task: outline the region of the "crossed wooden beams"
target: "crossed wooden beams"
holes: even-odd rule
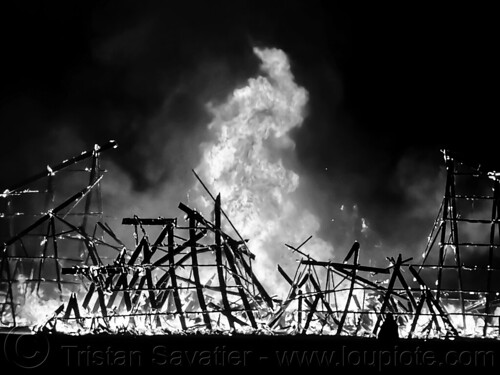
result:
[[[367,290],[384,295],[379,311],[374,311],[377,318],[372,334],[376,335],[385,313],[389,310],[399,315],[413,318],[409,338],[414,334],[418,320],[423,314],[425,304],[431,315],[431,320],[428,329],[434,324],[437,330],[441,330],[440,320],[445,329],[453,335],[459,335],[450,319],[446,310],[434,295],[432,291],[425,283],[413,266],[408,264],[411,258],[405,260],[399,255],[397,259],[388,258],[391,265],[386,268],[359,265],[359,243],[355,242],[342,263],[318,261],[299,250],[310,238],[297,248],[287,245],[291,250],[303,255],[293,279],[278,265],[278,270],[291,287],[286,299],[269,324],[271,328],[277,327],[290,304],[294,301],[298,301],[297,322],[297,329],[303,333],[307,333],[312,317],[316,316],[323,324],[328,324],[332,329],[336,328],[336,335],[343,334],[348,314],[360,314],[360,311],[351,311],[352,300],[355,299],[354,290],[356,284]],[[315,267],[326,267],[329,280],[330,272],[343,278],[330,289],[327,281],[327,288],[322,291]],[[349,281],[349,290],[343,311],[338,315],[337,293],[339,293],[339,287],[345,280]],[[387,288],[360,275],[360,272],[368,272],[372,274],[390,274]],[[411,289],[402,272],[402,267],[407,267],[419,287]],[[310,295],[315,297],[313,301],[304,297],[303,288],[309,282],[313,291]],[[304,303],[309,308],[304,326],[302,326],[304,311]],[[414,293],[420,293],[420,297],[417,303]],[[330,300],[329,295],[333,295],[334,309]],[[318,306],[320,301],[325,309],[320,310]],[[356,298],[356,303],[361,310],[365,306],[360,306]],[[396,289],[396,282],[400,282],[400,287]],[[346,263],[352,259],[352,264]]]
[[[144,219],[136,217],[123,219],[122,224],[133,225],[137,234],[138,227],[157,224],[163,228],[154,243],[150,244],[148,237],[144,235],[135,248],[129,255],[129,260],[125,259],[126,249],[119,253],[113,264],[90,267],[82,266],[63,269],[64,274],[83,274],[92,282],[81,306],[88,309],[94,296],[96,296],[92,310],[95,314],[99,310],[104,318],[113,318],[109,311],[115,305],[119,306],[120,316],[128,316],[133,319],[137,314],[139,298],[144,291],[147,296],[147,315],[158,316],[165,313],[160,311],[168,300],[173,300],[175,307],[173,314],[179,321],[183,330],[190,328],[188,318],[193,314],[202,316],[205,328],[209,330],[215,329],[209,314],[219,312],[225,317],[230,328],[235,328],[235,325],[248,326],[257,329],[258,325],[255,313],[264,310],[263,303],[271,310],[273,301],[252,271],[248,261],[250,257],[248,250],[221,229],[221,220],[220,195],[215,200],[215,220],[213,224],[198,212],[180,202],[179,207],[187,216],[188,228],[189,238],[178,244],[174,240],[182,238],[174,234],[177,224],[177,219]],[[199,275],[200,255],[212,253],[215,259],[214,267],[218,282],[217,286],[203,284]],[[195,289],[199,307],[198,311],[189,311],[183,307],[180,294],[183,289]],[[208,290],[220,292],[221,304],[218,310],[214,310],[213,304],[209,307],[204,293]],[[109,227],[104,227],[105,232],[116,241],[120,241]],[[192,275],[187,278],[180,275],[179,270],[189,268]],[[210,234],[215,243],[205,244],[199,242]],[[235,298],[240,300],[243,308],[235,306]],[[258,290],[258,296],[251,293],[254,287]],[[229,278],[233,281],[234,285],[227,284]],[[153,283],[153,273],[157,277],[157,281]],[[115,302],[120,295],[122,301]],[[181,288],[181,284],[190,286]],[[160,250],[166,254],[161,255]]]
[[[104,172],[100,166],[100,156],[102,152],[117,148],[117,143],[112,140],[102,145],[95,145],[93,149],[66,160],[56,165],[48,166],[41,172],[5,190],[0,194],[0,198],[7,200],[7,213],[0,213],[0,218],[7,220],[10,237],[1,246],[0,285],[6,288],[5,300],[0,301],[2,318],[7,315],[11,320],[2,323],[16,325],[16,306],[22,302],[12,289],[12,283],[16,281],[20,273],[35,275],[38,277],[30,276],[25,282],[36,283],[37,294],[42,283],[55,282],[60,292],[66,282],[61,279],[61,267],[59,261],[66,259],[59,251],[58,238],[68,238],[72,235],[81,239],[80,244],[81,248],[87,247],[88,258],[92,260],[93,264],[99,263],[99,258],[93,247],[93,241],[87,234],[88,219],[90,215],[102,215],[99,186]],[[90,167],[75,171],[90,173],[87,186],[58,205],[54,205],[55,197],[54,176],[88,159],[92,160]],[[29,212],[15,212],[13,206],[13,198],[28,194],[37,194],[44,195],[44,208],[42,214]],[[41,255],[34,254],[23,240],[28,236],[38,236],[43,238]],[[33,216],[38,218],[26,227],[16,233],[14,221],[16,216],[27,217]],[[67,217],[84,200],[84,206],[83,213],[74,214],[82,217],[81,225],[68,222]],[[48,278],[42,273],[49,259],[53,261],[55,278]],[[90,212],[93,192],[96,196],[98,212]],[[33,184],[39,182],[46,183],[46,189],[33,189]],[[46,234],[33,234],[37,229]],[[10,265],[14,260],[15,266]],[[52,254],[49,253],[52,248]]]

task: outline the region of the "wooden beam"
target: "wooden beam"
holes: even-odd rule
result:
[[[388,274],[390,273],[389,269],[385,268],[381,268],[368,266],[348,264],[331,262],[324,261],[308,260],[303,259],[300,263],[307,265],[320,266],[329,267],[340,270],[351,270],[355,268],[358,271],[363,271],[375,273]]]
[[[66,160],[61,163],[51,167],[49,166],[43,171],[11,187],[8,191],[13,192],[25,186],[42,178],[50,176],[65,168],[78,162],[86,159],[93,156],[92,155],[96,152],[100,153],[110,149],[117,148],[117,144],[113,139],[104,144],[100,146],[96,145],[92,151],[84,151],[79,155],[70,159]]]
[[[200,279],[198,267],[197,250],[195,245],[196,239],[191,246],[191,253],[193,276],[195,281],[196,287],[196,291],[199,304],[202,311],[203,318],[205,325],[208,330],[212,330],[211,324],[210,317],[208,313],[203,293],[203,287]],[[196,226],[197,224],[195,218],[189,216],[189,231],[190,241],[194,240],[196,236]]]
[[[356,275],[357,271],[357,267],[355,267],[352,271],[352,276],[350,288],[347,300],[346,299],[346,304],[340,321],[338,325],[337,333],[335,334],[339,335],[341,334],[349,309],[350,303],[353,293],[355,282]],[[359,243],[358,246],[353,246],[354,256],[353,265],[356,266],[358,265],[359,253]],[[354,243],[357,244],[357,242]]]
[[[234,321],[228,299],[226,291],[226,286],[223,269],[222,252],[222,242],[220,229],[221,227],[220,193],[215,200],[215,240],[216,244],[215,249],[216,259],[216,263],[219,286],[221,289],[221,295],[222,299],[223,307],[225,311],[225,315],[231,328],[234,329]]]
[[[173,289],[174,301],[179,319],[180,319],[182,329],[186,330],[187,328],[184,314],[182,310],[182,305],[180,299],[175,270],[175,261],[173,249],[174,249],[174,229],[173,225],[169,225],[168,228],[167,240],[168,242],[169,266],[170,281]]]
[[[177,219],[175,218],[141,218],[136,217],[132,218],[123,218],[122,221],[122,225],[149,225],[158,226],[177,225]]]
[[[308,329],[313,316],[316,312],[316,308],[318,303],[320,299],[320,295],[317,295],[314,301],[310,307],[310,309],[306,322],[302,331],[303,335],[304,334],[307,332],[307,328]],[[305,299],[306,302],[310,302],[309,301]]]
[[[392,273],[383,302],[377,320],[376,324],[372,332],[376,335],[382,318],[382,314],[384,314],[386,308],[390,298],[393,291],[394,286],[402,261],[401,253],[399,254],[397,259],[394,265]]]

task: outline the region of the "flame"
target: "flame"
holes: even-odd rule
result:
[[[261,75],[248,80],[246,86],[235,90],[223,104],[209,107],[214,117],[208,127],[214,135],[214,140],[202,144],[202,159],[196,170],[214,191],[221,194],[223,208],[245,238],[250,238],[249,247],[256,255],[257,262],[256,273],[267,287],[284,294],[289,288],[276,271],[276,264],[288,265],[295,260],[284,248],[284,244],[298,245],[309,236],[316,234],[320,227],[318,219],[312,212],[302,208],[294,194],[300,183],[300,175],[286,167],[285,153],[293,153],[295,144],[289,133],[302,125],[308,97],[307,91],[295,83],[286,54],[278,49],[255,49],[254,53],[261,59]],[[307,244],[307,252],[312,256],[321,254],[323,258],[333,251],[333,246],[317,237]],[[212,206],[213,202],[201,199],[197,204],[205,209]]]

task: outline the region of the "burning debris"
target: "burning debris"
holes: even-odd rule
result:
[[[213,203],[213,218],[209,220],[196,210],[180,202],[178,208],[184,215],[184,222],[174,218],[143,218],[136,216],[122,219],[122,224],[133,227],[134,248],[129,248],[103,220],[100,187],[105,171],[100,164],[101,153],[117,146],[111,141],[53,167],[5,191],[1,196],[5,209],[1,216],[3,240],[0,287],[1,322],[4,327],[22,326],[66,333],[127,332],[146,334],[172,332],[185,333],[205,332],[216,333],[319,334],[365,336],[376,336],[386,316],[394,316],[401,337],[498,336],[499,322],[494,248],[498,247],[499,175],[459,163],[445,152],[447,180],[444,199],[421,264],[411,264],[412,258],[388,257],[389,266],[383,268],[359,264],[360,244],[355,242],[341,263],[318,260],[305,252],[311,236],[298,246],[286,245],[290,251],[300,257],[293,277],[279,265],[277,271],[290,287],[285,300],[270,296],[253,270],[258,261],[223,209],[221,196],[214,196],[196,173],[195,175]],[[84,176],[85,185],[60,203],[56,201],[56,178],[71,168]],[[494,195],[469,195],[456,192],[458,176],[480,179],[493,189]],[[466,218],[467,210],[458,204],[459,200],[492,202],[492,215],[490,219]],[[487,249],[487,266],[470,267],[460,250],[465,247]],[[474,242],[464,224],[489,226],[489,242]],[[465,289],[472,279],[464,273],[473,273],[474,278],[486,277],[486,289]],[[44,210],[37,214],[38,203],[22,201],[27,196],[39,196]],[[429,260],[437,257],[437,264],[428,264]],[[447,256],[450,252],[454,255],[451,262]],[[455,279],[445,276],[452,271]],[[230,235],[226,228],[231,228],[235,235]],[[17,213],[17,206],[26,210]],[[451,289],[454,280],[458,287]],[[90,166],[80,167],[90,161]]]

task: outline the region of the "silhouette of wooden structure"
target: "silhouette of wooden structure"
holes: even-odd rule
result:
[[[387,257],[388,264],[383,267],[360,265],[360,244],[356,241],[341,262],[318,260],[307,254],[307,239],[298,246],[286,245],[291,252],[301,257],[293,277],[279,265],[277,270],[290,288],[284,300],[273,299],[252,270],[253,254],[223,209],[220,195],[214,196],[195,172],[195,176],[213,201],[213,220],[208,220],[199,212],[180,202],[178,207],[185,219],[181,224],[177,218],[146,218],[135,216],[123,218],[122,225],[133,227],[134,246],[129,248],[103,219],[100,185],[105,172],[100,163],[101,153],[117,146],[111,141],[54,166],[1,193],[4,209],[0,216],[3,242],[0,269],[0,296],[1,322],[4,327],[21,325],[18,312],[26,298],[27,288],[44,299],[62,296],[65,302],[53,312],[45,327],[56,329],[58,321],[85,329],[159,329],[189,332],[196,330],[231,332],[235,330],[298,333],[378,336],[386,314],[391,314],[406,337],[427,335],[456,336],[467,334],[468,325],[483,320],[482,336],[498,335],[496,307],[499,283],[496,252],[499,245],[499,174],[457,162],[448,152],[444,152],[447,177],[443,201],[420,264],[411,263],[414,258]],[[461,201],[487,203],[488,217],[472,217]],[[57,177],[67,172],[84,176],[76,193],[67,191],[75,186],[74,179],[57,181]],[[476,232],[468,227],[475,225],[486,227],[487,240],[470,237]],[[484,184],[478,193],[470,194],[458,189],[472,187],[478,179]],[[38,201],[23,203],[23,199],[30,196],[40,197]],[[472,285],[482,277],[485,285]],[[478,259],[482,264],[471,266],[470,262]],[[473,179],[463,184],[462,178]],[[55,182],[63,182],[62,190]],[[486,213],[483,206],[478,213]]]

